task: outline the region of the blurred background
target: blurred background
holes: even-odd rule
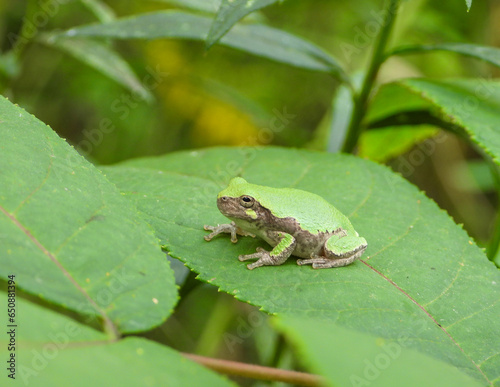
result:
[[[97,22],[88,1],[67,0],[17,1],[0,0],[0,92],[46,123],[95,164],[109,164],[136,157],[159,155],[179,150],[222,145],[275,145],[327,150],[324,134],[331,116],[332,101],[339,83],[328,75],[295,68],[220,46],[215,46],[207,52],[203,43],[183,40],[117,41],[112,45],[131,66],[139,80],[144,80],[153,98],[145,99],[71,56],[48,45],[33,41],[26,42],[17,56],[10,51],[31,7],[56,3],[57,11],[39,26],[39,32],[69,29],[78,25]],[[427,127],[416,132],[391,129],[366,132],[360,140],[357,155],[388,165],[425,191],[483,246],[490,240],[497,211],[494,174],[478,152],[454,135],[440,133],[439,128]],[[249,16],[245,21],[264,23],[305,38],[331,53],[353,74],[366,68],[371,46],[367,44],[365,49],[350,51],[349,47],[363,39],[361,35],[366,25],[383,6],[383,2],[374,0],[334,1],[330,0],[300,1],[288,0]],[[500,0],[474,1],[469,13],[463,0],[439,1],[412,0],[404,2],[391,44],[463,42],[500,47]],[[227,355],[229,335],[249,322],[253,309],[210,287],[208,291],[194,290],[168,324],[167,342],[182,350],[216,356],[224,347]],[[450,53],[436,52],[392,58],[383,66],[379,79],[381,83],[408,76],[424,76],[438,78],[476,77],[488,79],[498,77],[499,71],[492,66]],[[192,1],[154,1],[108,0],[103,3],[119,17],[158,10],[187,7]],[[287,116],[282,130],[270,136],[262,136],[263,131],[278,114]],[[207,309],[209,328],[187,312],[193,307]],[[257,340],[268,340],[273,330],[253,329],[249,334]],[[248,351],[254,341],[235,342],[235,351]],[[206,12],[216,12],[216,1],[206,0]],[[227,333],[214,334],[215,326]],[[104,125],[109,131],[96,131]],[[428,138],[437,134],[439,141]]]

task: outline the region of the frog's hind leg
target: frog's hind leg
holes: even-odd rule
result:
[[[313,269],[326,268],[330,268],[341,267],[346,266],[352,263],[362,255],[364,251],[364,249],[349,256],[342,258],[331,258],[319,257],[312,262],[311,261]]]
[[[310,259],[300,259],[296,261],[298,265],[312,264],[313,269],[340,267],[349,265],[362,255],[366,249],[367,244],[365,239],[356,235],[357,236],[348,236],[344,234],[337,234],[339,235],[334,235],[325,242],[324,251],[325,256],[321,256],[314,254],[312,254]]]

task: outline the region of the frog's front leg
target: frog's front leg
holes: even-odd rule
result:
[[[241,255],[237,258],[241,261],[245,261],[251,259],[258,258],[258,260],[251,264],[247,265],[247,268],[251,270],[257,267],[268,265],[281,265],[286,261],[293,252],[296,244],[296,239],[291,235],[286,233],[273,231],[268,233],[272,240],[273,239],[279,240],[279,242],[270,253],[262,248],[257,248],[257,252],[253,254]]]
[[[332,236],[325,242],[324,249],[325,256],[321,256],[314,254],[312,254],[310,259],[301,259],[297,260],[298,265],[312,264],[312,267],[316,269],[321,268],[327,268],[347,266],[361,256],[366,249],[367,243],[365,239],[357,235],[346,235],[346,233],[341,233]]]
[[[236,226],[235,222],[231,222],[230,224],[223,224],[215,226],[204,225],[204,229],[208,231],[213,231],[208,235],[204,236],[204,239],[209,242],[212,238],[221,233],[231,233],[231,242],[234,243],[238,242],[237,235],[244,236],[249,236],[254,237],[256,236],[243,230],[240,227]]]

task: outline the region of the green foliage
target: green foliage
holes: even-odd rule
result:
[[[0,221],[3,238],[0,260],[0,272],[3,278],[15,273],[19,288],[44,300],[84,315],[89,321],[100,320],[112,338],[122,333],[147,330],[162,323],[171,312],[177,298],[173,274],[150,229],[138,215],[135,209],[100,172],[53,132],[50,128],[0,96],[0,115],[2,119],[0,168],[3,172],[0,176]]]
[[[211,13],[215,13],[220,6],[222,0],[156,0],[161,1],[178,6],[184,8],[199,11]]]
[[[361,386],[365,385],[376,386],[396,385],[395,381],[404,381],[405,386],[412,386],[419,387],[424,385],[430,387],[457,386],[470,387],[484,385],[443,362],[438,361],[406,347],[407,340],[411,340],[408,334],[402,334],[397,340],[391,341],[377,338],[330,323],[301,317],[286,316],[275,321],[278,328],[288,335],[297,348],[304,363],[317,372],[326,376],[328,385],[335,386]]]
[[[237,2],[229,0],[222,0],[219,10],[206,38],[206,44],[208,48],[214,44],[241,19],[250,13],[280,1],[281,0],[249,0]]]
[[[331,73],[342,78],[347,79],[342,69],[333,57],[310,42],[277,29],[261,25],[237,25],[226,36],[220,39],[221,44],[256,55],[301,68]],[[163,11],[124,18],[110,23],[83,26],[69,30],[62,36],[71,37],[92,37],[126,39],[143,39],[176,38],[205,41],[212,21],[210,17],[178,11]]]
[[[381,162],[386,162],[412,149],[414,145],[419,143],[437,134],[437,128],[425,125],[418,127],[409,125],[405,126],[400,125],[395,127],[386,127],[376,130],[371,130],[364,133],[359,142],[359,155],[374,161]]]
[[[0,297],[3,305],[13,301],[8,284],[16,281],[17,380],[37,386],[137,385],[227,386],[235,384],[187,359],[182,353],[189,341],[199,354],[239,361],[230,363],[223,360],[197,359],[221,372],[297,385],[306,379],[316,386],[320,377],[330,386],[500,386],[500,215],[491,227],[481,214],[494,212],[498,203],[484,204],[480,212],[461,195],[450,194],[453,184],[472,196],[481,192],[483,203],[500,194],[500,83],[492,78],[500,66],[500,51],[494,41],[471,44],[487,33],[479,27],[492,1],[472,7],[472,0],[465,0],[469,18],[464,18],[463,3],[357,0],[354,18],[351,7],[341,2],[307,3],[275,0],[159,0],[127,3],[84,0],[67,4],[28,1],[26,9],[12,4],[0,6],[10,12],[2,25],[17,25],[17,35],[7,34],[0,57],[0,86],[4,93],[27,110],[0,96]],[[270,246],[258,238],[242,237],[233,245],[224,234],[207,243],[204,225],[228,223],[218,210],[214,199],[234,175],[263,186],[295,187],[321,195],[347,215],[368,244],[365,255],[345,268],[316,270],[298,266],[293,257],[282,265],[249,270],[236,257]],[[408,176],[431,155],[437,185],[445,185],[451,217],[421,191],[431,179],[424,168],[420,175]],[[419,184],[419,189],[382,164],[406,158],[412,172],[404,175]],[[441,129],[460,139],[459,146],[444,149],[440,159],[430,154],[441,144]],[[207,144],[243,144],[240,146],[175,152],[157,157],[130,158]],[[473,239],[469,224],[480,223],[490,230],[486,237]],[[0,356],[12,356],[8,336],[0,336]],[[204,297],[211,287],[235,297]],[[59,135],[25,110],[34,111],[57,129]],[[321,152],[260,145],[308,146]],[[124,161],[112,166],[93,166],[107,159]],[[475,218],[458,226],[464,213]],[[292,373],[284,369],[297,369],[318,375]],[[266,364],[260,369],[242,363]],[[69,137],[76,150],[60,137]]]
[[[107,45],[88,39],[71,39],[64,37],[53,35],[46,35],[39,38],[40,42],[68,53],[70,55],[96,69],[105,75],[134,92],[144,99],[151,102],[153,98],[150,91],[143,85],[134,73],[127,62]]]
[[[183,357],[177,352],[167,347],[146,339],[132,336],[118,341],[111,340],[103,333],[60,313],[19,297],[17,306],[20,313],[17,322],[19,327],[17,339],[27,350],[21,350],[17,360],[18,375],[13,385],[56,386],[67,385],[70,380],[72,386],[107,385],[112,386],[140,386],[155,385],[184,386],[189,385],[196,386],[203,385],[227,387],[233,384]],[[8,356],[7,344],[0,348],[0,354],[5,360]],[[6,305],[6,293],[2,292],[0,296],[2,305]]]
[[[448,44],[424,45],[419,45],[403,47],[398,48],[391,52],[390,55],[398,55],[414,53],[418,53],[436,51],[447,51],[460,54],[485,61],[494,65],[500,67],[500,49],[492,47],[488,47],[471,44],[457,43],[446,43]]]
[[[175,154],[159,158],[134,160],[104,170],[106,174],[146,217],[170,255],[182,260],[199,274],[199,279],[211,283],[240,300],[256,305],[269,313],[319,318],[395,341],[402,334],[412,335],[407,346],[445,361],[484,381],[484,377],[493,379],[500,371],[494,361],[500,342],[487,332],[500,328],[496,318],[499,312],[500,273],[459,227],[432,202],[410,184],[376,164],[348,156],[279,149],[228,148]],[[315,270],[298,266],[291,260],[278,267],[267,267],[250,271],[237,259],[237,255],[253,253],[257,246],[267,247],[263,241],[242,237],[235,246],[227,238],[219,237],[208,243],[202,238],[206,234],[201,225],[226,223],[218,211],[213,199],[233,175],[240,175],[250,182],[263,185],[298,188],[319,194],[348,215],[357,231],[369,241],[364,261],[340,270]],[[294,161],[279,167],[284,159]],[[390,222],[380,222],[389,214]],[[327,179],[328,171],[337,171]],[[275,168],[281,169],[279,176],[274,172]]]
[[[440,81],[425,79],[406,79],[382,87],[381,93],[388,95],[398,95],[398,98],[404,98],[405,93],[412,93],[422,99],[423,103],[430,103],[430,113],[438,119],[443,121],[442,125],[450,125],[452,130],[464,135],[490,155],[496,163],[500,164],[500,117],[498,113],[500,109],[500,82],[481,80],[452,80]],[[417,116],[417,124],[426,123],[420,121]],[[389,89],[384,92],[384,88]]]

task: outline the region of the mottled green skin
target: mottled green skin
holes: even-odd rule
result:
[[[251,184],[239,177],[231,180],[227,188],[220,192],[217,198],[217,205],[221,213],[230,219],[233,223],[214,226],[205,225],[205,229],[213,232],[204,238],[208,241],[220,233],[230,233],[232,242],[237,242],[237,235],[255,235],[263,239],[274,247],[270,252],[258,247],[255,254],[240,255],[239,260],[259,259],[246,267],[250,269],[268,265],[282,265],[292,254],[303,259],[296,261],[300,265],[312,264],[313,268],[329,268],[349,265],[363,253],[367,246],[366,240],[358,235],[347,217],[318,195],[297,189],[287,188],[273,188]]]

